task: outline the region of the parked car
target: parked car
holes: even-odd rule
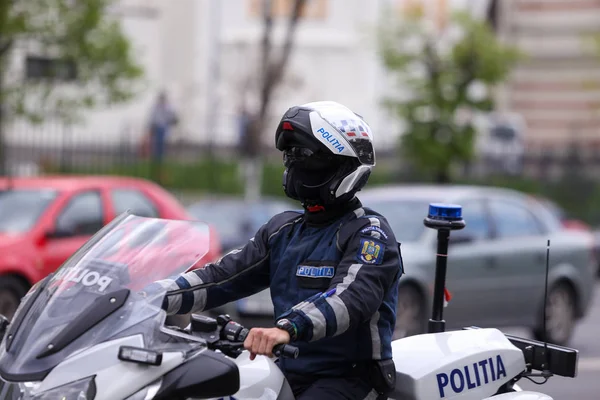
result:
[[[550,211],[556,215],[556,216],[561,222],[564,229],[573,230],[578,230],[591,232],[594,237],[595,244],[594,247],[594,252],[596,260],[596,275],[600,278],[600,230],[595,230],[589,225],[581,220],[569,217],[565,210],[555,203],[547,199],[539,198],[538,199],[547,206]]]
[[[509,189],[469,186],[401,185],[364,190],[358,196],[366,207],[370,207],[386,216],[401,246],[405,272],[400,282],[396,329],[393,335],[397,338],[424,332],[432,299],[435,268],[436,232],[423,226],[430,202],[447,202],[461,205],[467,226],[462,230],[451,233],[447,279],[447,287],[453,297],[444,311],[448,329],[458,329],[464,326],[497,327],[523,326],[529,328],[537,338],[564,345],[569,341],[577,320],[586,315],[593,294],[595,266],[593,250],[593,238],[589,232],[562,229],[560,220],[545,206],[534,198]],[[272,315],[269,292],[268,290],[237,302],[237,309],[244,317]],[[551,239],[550,264],[546,332],[542,327],[545,269],[546,242]]]
[[[547,207],[561,222],[563,228],[577,230],[590,231],[591,227],[587,224],[579,219],[571,218],[564,209],[554,202],[548,199],[538,197],[537,199]]]
[[[115,217],[128,209],[137,216],[190,220],[191,216],[171,194],[156,184],[140,179],[124,177],[90,177],[78,176],[58,177],[0,178],[0,313],[11,318],[22,297],[32,285],[55,270],[96,232]],[[211,251],[204,259],[208,261],[216,259],[222,253],[218,240],[212,240]]]
[[[218,232],[223,249],[227,251],[244,245],[255,234],[257,230],[273,216],[285,211],[302,207],[292,206],[289,202],[275,198],[265,197],[253,202],[247,202],[243,198],[229,197],[208,197],[187,207],[187,211],[196,219],[213,225]]]

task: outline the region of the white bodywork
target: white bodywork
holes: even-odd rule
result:
[[[135,335],[99,344],[93,347],[73,355],[54,368],[33,392],[34,394],[54,388],[95,375],[95,379],[97,392],[94,400],[108,400],[123,399],[137,392],[179,365],[184,361],[183,354],[179,352],[163,353],[163,360],[161,366],[147,366],[118,360],[119,347],[124,346],[144,347],[142,335]]]
[[[464,400],[480,400],[495,394],[501,386],[526,369],[523,353],[517,348],[497,329],[477,329],[418,335],[397,340],[392,343],[392,350],[397,373],[396,389],[394,399],[443,399],[448,398]]]
[[[135,335],[99,344],[82,352],[73,355],[53,369],[43,381],[36,385],[32,393],[36,394],[42,392],[95,375],[95,380],[97,391],[95,400],[111,400],[124,399],[138,392],[180,365],[184,362],[183,354],[179,352],[163,353],[163,359],[160,366],[148,366],[122,361],[117,358],[120,346],[144,347],[142,335]],[[258,356],[253,362],[249,358],[249,353],[244,352],[235,360],[240,372],[240,390],[232,396],[238,399],[276,399],[284,382],[284,375],[270,358],[263,356]]]
[[[284,381],[284,377],[278,366],[270,359],[264,356],[257,356],[254,360],[250,361],[248,352],[243,352],[238,358],[234,360],[240,371],[240,390],[231,397],[238,399],[251,400],[255,399],[268,400],[276,400]],[[230,397],[226,397],[223,399],[229,399]]]
[[[455,400],[553,400],[548,396],[540,393],[520,390],[516,392],[494,396],[499,387],[526,369],[522,352],[511,344],[498,329],[479,329],[419,335],[393,341],[392,347],[397,373],[396,392],[389,398],[399,400],[422,400],[451,398]],[[97,391],[95,400],[108,400],[125,399],[145,388],[184,362],[183,354],[178,352],[163,353],[163,363],[159,366],[145,366],[118,360],[118,351],[121,346],[144,347],[142,335],[136,335],[103,343],[73,355],[60,364],[40,383],[35,386],[34,393],[38,393],[95,375]],[[284,382],[284,376],[271,359],[260,355],[252,362],[245,351],[235,360],[240,372],[240,390],[231,396],[219,399],[277,399]]]

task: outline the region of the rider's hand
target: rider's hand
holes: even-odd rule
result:
[[[288,344],[290,341],[290,336],[287,331],[277,328],[252,328],[249,333],[244,342],[244,348],[250,352],[250,359],[254,360],[257,355],[266,355],[270,357],[274,356],[272,353],[274,345],[283,344]]]

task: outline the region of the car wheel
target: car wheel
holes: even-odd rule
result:
[[[28,290],[27,285],[22,281],[16,277],[12,276],[2,276],[0,279],[0,313],[10,320],[11,320],[22,299],[26,294]]]
[[[396,323],[392,339],[394,340],[423,333],[425,325],[425,303],[424,298],[419,290],[414,285],[404,285],[399,287],[398,294],[398,299],[396,317]]]
[[[543,325],[538,326],[534,331],[534,337],[538,340],[545,341],[559,345],[566,345],[569,341],[572,335],[575,323],[575,311],[576,300],[575,295],[571,287],[565,283],[560,283],[548,291],[548,299],[546,307],[546,329],[544,333]]]

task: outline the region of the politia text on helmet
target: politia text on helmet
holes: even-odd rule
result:
[[[328,142],[332,144],[335,149],[340,153],[344,150],[344,146],[329,132],[327,131],[323,128],[318,128],[317,132],[321,133],[323,138],[325,138]]]

